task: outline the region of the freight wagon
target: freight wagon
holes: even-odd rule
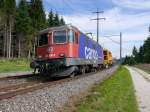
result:
[[[105,49],[103,51],[104,56],[104,60],[103,65],[106,69],[107,68],[113,64],[112,54],[109,50]]]

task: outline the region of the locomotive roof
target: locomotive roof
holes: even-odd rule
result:
[[[69,24],[66,25],[54,27],[50,27],[40,31],[39,34],[46,33],[50,31],[63,30],[68,29],[72,29],[77,31],[85,35],[87,34],[83,33],[77,28],[76,27]],[[95,43],[98,43],[96,41],[87,36],[85,37],[88,37],[90,39]],[[99,45],[101,46],[100,43]]]
[[[46,33],[50,31],[60,30],[71,29],[78,31],[80,30],[78,29],[74,26],[70,25],[64,25],[62,26],[53,27],[47,28],[45,29],[40,31],[39,34]]]

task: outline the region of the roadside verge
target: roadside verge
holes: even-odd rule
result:
[[[129,72],[126,68],[121,66],[108,80],[106,80],[102,83],[95,86],[91,91],[87,97],[82,99],[76,106],[75,112],[137,112],[138,110],[136,100],[135,98],[133,85],[131,77]]]

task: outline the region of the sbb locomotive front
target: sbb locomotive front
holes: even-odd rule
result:
[[[78,72],[84,73],[87,71],[98,69],[102,67],[103,63],[103,48],[95,41],[90,38],[75,27],[71,25],[65,25],[63,26],[48,28],[39,32],[39,35],[37,41],[36,53],[36,57],[32,62],[30,66],[34,69],[39,69],[37,70],[41,73],[39,74],[45,74],[56,77],[68,76],[72,76]]]

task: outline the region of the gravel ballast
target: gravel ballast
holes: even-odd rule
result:
[[[2,111],[3,112],[57,112],[57,109],[62,107],[68,102],[69,102],[70,97],[78,96],[79,94],[89,90],[94,84],[100,81],[101,81],[107,77],[118,68],[116,66],[109,69],[105,70],[101,72],[74,80],[61,84],[61,85],[59,84],[55,86],[47,88],[47,87],[40,90],[39,90],[22,95],[20,95],[13,97],[13,98],[0,101],[0,112]]]

